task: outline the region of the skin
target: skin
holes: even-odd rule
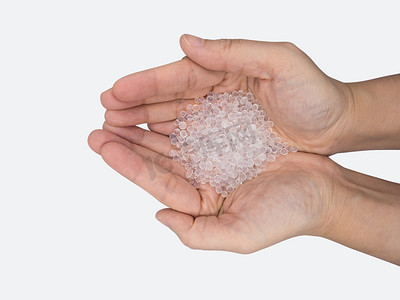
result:
[[[400,194],[399,185],[356,173],[341,167],[324,155],[351,150],[351,143],[368,145],[368,139],[373,140],[373,130],[364,125],[364,132],[356,132],[361,116],[355,106],[365,103],[371,107],[371,101],[361,101],[364,89],[372,99],[374,94],[383,94],[376,87],[379,83],[366,86],[344,84],[325,75],[301,50],[289,43],[273,43],[238,40],[200,40],[185,34],[179,42],[187,57],[178,62],[129,75],[117,81],[112,88],[101,95],[101,103],[107,109],[103,129],[92,132],[89,138],[89,146],[115,170],[147,191],[168,207],[157,213],[156,218],[175,232],[184,244],[192,248],[223,250],[245,253],[254,252],[291,237],[304,234],[323,236],[353,248],[396,263],[400,263],[400,233],[395,230],[382,230],[382,228],[400,228]],[[186,181],[184,168],[167,156],[171,148],[168,135],[174,129],[173,122],[179,112],[196,97],[211,91],[219,93],[239,89],[251,91],[275,123],[274,127],[278,134],[305,153],[295,153],[278,159],[256,178],[245,183],[225,198],[219,195],[207,183],[197,190]],[[384,107],[390,113],[390,103],[398,100],[396,92],[387,94]],[[149,131],[134,126],[148,122]],[[385,136],[392,137],[399,132],[393,129]],[[388,143],[388,147],[398,148],[397,142]],[[372,116],[376,110],[365,108]]]
[[[184,179],[185,170],[180,164],[165,156],[150,149],[158,149],[162,153],[168,153],[170,146],[168,138],[155,133],[148,133],[142,137],[144,130],[138,127],[126,128],[111,127],[104,123],[105,130],[99,130],[92,133],[89,142],[93,150],[102,155],[103,159],[113,168],[131,181],[139,185],[170,208],[159,212],[156,217],[166,225],[177,231],[183,243],[193,248],[226,250],[244,253],[250,253],[296,235],[305,234],[315,234],[323,225],[328,206],[322,204],[332,199],[332,187],[330,183],[335,176],[333,166],[336,164],[326,157],[302,153],[297,153],[283,157],[271,164],[267,171],[263,172],[256,178],[243,184],[226,198],[217,194],[209,184],[202,184],[198,191]],[[149,164],[153,167],[156,175],[149,171]],[[321,194],[320,186],[325,186],[324,195]]]
[[[148,122],[151,130],[168,135],[173,128],[173,122],[181,110],[193,101],[193,97],[205,95],[208,91],[219,92],[231,91],[240,89],[251,91],[275,124],[275,129],[282,138],[295,145],[302,151],[326,155],[338,152],[337,143],[348,122],[348,111],[351,93],[346,85],[327,76],[297,47],[289,43],[275,43],[239,40],[229,40],[207,41],[200,47],[190,46],[184,36],[179,43],[187,56],[183,60],[167,65],[126,76],[117,81],[112,89],[102,93],[101,101],[107,110],[105,116],[107,123],[114,126],[130,126]]]

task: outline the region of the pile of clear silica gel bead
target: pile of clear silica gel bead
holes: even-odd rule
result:
[[[245,181],[256,177],[265,167],[269,163],[274,161],[281,155],[286,155],[290,152],[296,152],[298,147],[291,147],[287,142],[283,142],[272,129],[274,124],[259,105],[251,93],[239,90],[231,93],[215,94],[209,92],[205,98],[201,97],[195,99],[195,104],[189,104],[185,110],[181,111],[174,124],[176,128],[170,135],[171,143],[174,147],[169,154],[175,160],[180,162],[185,168],[188,181],[197,188],[202,184],[209,183],[220,194],[225,197]]]

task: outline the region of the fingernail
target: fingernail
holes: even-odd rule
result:
[[[200,47],[204,45],[204,39],[202,39],[198,37],[188,34],[184,34],[183,37],[186,43],[190,46],[196,47]]]

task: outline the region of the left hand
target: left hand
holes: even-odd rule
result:
[[[103,93],[101,97],[102,103],[107,109],[105,116],[106,121],[112,126],[129,126],[147,123],[150,130],[167,135],[173,131],[173,121],[177,118],[179,111],[185,108],[189,103],[193,103],[195,97],[203,96],[210,91],[217,93],[236,90],[250,91],[275,124],[274,129],[284,140],[298,147],[300,151],[325,155],[349,150],[349,146],[343,143],[343,135],[352,119],[352,98],[347,85],[329,77],[320,70],[305,53],[292,44],[286,43],[263,42],[243,40],[203,40],[203,46],[194,46],[187,34],[180,39],[181,46],[187,57],[180,61],[163,66],[129,75],[117,81],[113,88]]]

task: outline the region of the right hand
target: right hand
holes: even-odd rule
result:
[[[329,226],[329,217],[341,213],[337,201],[343,198],[341,189],[337,189],[340,172],[337,165],[327,157],[303,153],[294,153],[287,156],[281,156],[257,177],[241,185],[225,198],[215,192],[215,189],[208,184],[201,184],[198,190],[188,183],[185,176],[186,170],[181,164],[166,156],[171,147],[168,137],[136,127],[120,128],[104,124],[104,130],[96,130],[89,136],[89,144],[94,151],[101,155],[105,162],[122,175],[148,192],[168,207],[157,212],[157,219],[175,232],[184,244],[192,248],[222,250],[244,253],[248,253],[256,251],[297,235],[323,235]],[[141,203],[137,203],[138,213]]]

